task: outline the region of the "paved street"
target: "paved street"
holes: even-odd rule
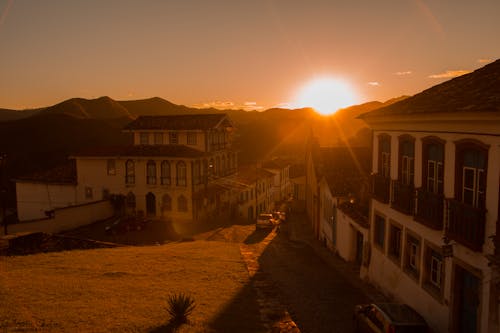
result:
[[[268,245],[262,253],[259,259],[261,269],[279,286],[285,305],[301,331],[305,333],[322,332],[352,332],[352,312],[355,305],[368,302],[372,299],[383,299],[373,288],[358,279],[356,270],[349,264],[336,257],[314,241],[310,228],[302,221],[303,215],[289,217],[288,223],[281,226],[281,231]]]

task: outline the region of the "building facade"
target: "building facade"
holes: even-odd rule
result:
[[[235,173],[237,169],[237,154],[231,149],[233,125],[225,114],[204,114],[200,115],[154,116],[141,116],[127,126],[124,131],[133,134],[133,145],[125,147],[92,149],[72,156],[76,160],[78,191],[78,202],[85,202],[120,194],[125,197],[125,208],[127,213],[162,218],[184,222],[193,221],[202,221],[217,214],[229,214],[229,195],[224,187],[217,184],[219,180]]]
[[[457,78],[397,103],[361,116],[373,130],[372,193],[370,216],[370,231],[371,253],[367,278],[397,300],[407,303],[421,313],[436,332],[499,332],[499,315],[497,285],[499,280],[487,257],[495,252],[492,237],[496,236],[499,207],[500,168],[500,62],[498,61],[473,73]]]

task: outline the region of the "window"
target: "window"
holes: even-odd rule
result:
[[[162,211],[171,211],[172,209],[172,201],[171,197],[167,194],[164,194],[162,198]]]
[[[386,134],[379,135],[379,172],[379,174],[386,178],[390,178],[390,164],[391,144],[391,140],[390,136]]]
[[[149,133],[140,133],[140,143],[141,145],[145,145],[149,144]]]
[[[127,160],[126,163],[125,168],[126,166],[126,178],[125,180],[126,184],[135,184],[135,165],[134,161],[130,160]]]
[[[185,212],[188,210],[187,203],[187,199],[182,195],[178,197],[178,211]]]
[[[115,160],[113,159],[108,159],[107,162],[107,175],[116,175],[116,169]]]
[[[414,139],[406,135],[400,137],[399,146],[399,178],[401,183],[405,185],[414,185]]]
[[[401,258],[401,254],[402,250],[401,245],[402,231],[401,227],[395,225],[391,223],[390,225],[389,234],[389,256],[397,260],[399,265],[399,263]]]
[[[93,189],[90,187],[85,187],[85,199],[93,199]]]
[[[167,161],[162,161],[161,164],[161,171],[160,169],[161,175],[161,184],[164,185],[169,185],[171,184],[171,180],[170,163]]]
[[[156,145],[160,145],[163,144],[163,133],[154,133],[154,142]]]
[[[150,185],[156,185],[156,163],[153,161],[151,160],[147,162],[147,167],[146,165],[147,171],[146,170],[147,175],[147,184]]]
[[[442,289],[444,280],[443,275],[443,258],[441,253],[434,246],[426,245],[425,250],[425,268],[424,285],[429,291],[437,296],[442,296]]]
[[[178,133],[175,133],[171,132],[173,133],[169,133],[169,143],[172,144],[178,144]]]
[[[487,147],[478,142],[478,143],[468,141],[463,143],[457,143],[457,175],[456,175],[458,183],[457,185],[458,193],[456,193],[457,198],[464,203],[477,208],[485,208],[486,177],[487,155]]]
[[[197,133],[187,133],[187,144],[190,145],[196,145],[197,143]]]
[[[177,163],[176,168],[176,172],[177,186],[186,186],[186,180],[187,176],[186,169],[186,164],[183,162],[181,161]]]
[[[405,264],[404,262],[405,271],[418,280],[419,276],[420,256],[420,240],[416,237],[411,234],[406,233]]]
[[[444,142],[437,138],[431,138],[423,140],[423,184],[428,192],[439,194],[443,194],[444,166]]]
[[[383,250],[384,250],[385,240],[385,218],[379,215],[375,214],[374,227],[374,241],[375,245],[376,245]]]

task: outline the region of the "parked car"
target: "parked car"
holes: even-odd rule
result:
[[[390,303],[378,303],[374,304],[357,305],[354,310],[354,324],[355,332],[366,333],[370,332],[383,333],[429,333],[430,330],[425,321],[417,312],[406,304]]]
[[[279,220],[281,222],[286,222],[286,213],[283,211],[276,211],[272,213],[274,218],[277,220]]]
[[[273,217],[273,214],[269,213],[260,213],[258,217],[256,223],[256,229],[271,229],[275,226],[279,224],[279,221]]]
[[[105,227],[106,234],[117,234],[124,233],[135,230],[139,231],[145,229],[151,221],[149,219],[130,216],[125,216],[117,218],[111,225]]]

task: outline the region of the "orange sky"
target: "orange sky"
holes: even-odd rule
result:
[[[143,98],[158,96],[179,104],[192,105],[225,105],[252,108],[289,105],[297,90],[310,79],[319,76],[343,77],[356,89],[361,101],[384,100],[406,94],[414,94],[464,71],[473,70],[500,56],[499,0],[458,0],[428,1],[419,0],[355,1],[315,0],[308,1],[282,0],[228,0],[116,1],[74,0],[28,1],[0,0],[0,108],[27,108],[51,105],[71,97],[91,98],[106,95],[118,100]]]

